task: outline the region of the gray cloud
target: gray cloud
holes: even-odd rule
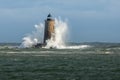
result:
[[[18,1],[14,0],[0,0],[0,16],[2,17],[7,16],[7,17],[11,16],[9,17],[27,18],[31,17],[32,15],[41,16],[39,15],[43,16],[43,14],[46,14],[50,12],[60,15],[64,15],[70,17],[68,16],[73,16],[77,18],[80,17],[94,17],[92,18],[97,17],[99,18],[104,17],[120,17],[119,12],[120,14],[119,6],[120,8],[120,1],[118,0],[61,0],[57,1],[53,0],[43,0],[45,1],[37,0],[22,0]]]

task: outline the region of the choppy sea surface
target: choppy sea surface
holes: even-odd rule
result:
[[[120,78],[120,44],[110,44],[96,43],[94,44],[88,44],[92,46],[93,47],[78,49],[52,49],[32,48],[24,48],[26,49],[17,48],[15,44],[14,46],[8,45],[0,45],[0,80],[119,80]]]

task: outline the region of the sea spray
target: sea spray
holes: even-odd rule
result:
[[[47,45],[43,48],[49,48],[47,49],[51,48],[62,49],[82,49],[90,47],[89,45],[73,45],[75,46],[71,45],[67,46],[66,43],[65,43],[69,35],[69,30],[68,26],[67,21],[64,21],[59,18],[57,20],[55,17],[55,39],[54,41],[53,37],[50,37],[52,38],[46,41]]]
[[[50,48],[51,47],[56,48],[54,47],[59,48],[65,46],[65,40],[66,34],[68,31],[68,27],[66,22],[61,20],[59,17],[59,19],[55,18],[55,34],[54,34],[55,36],[55,40],[54,41],[52,36],[51,39],[45,41],[47,42],[47,43],[45,47],[42,48]],[[38,43],[42,43],[43,42],[44,28],[44,24],[41,23],[38,25],[33,26],[35,27],[35,31],[34,31],[30,34],[29,34],[23,38],[23,43],[22,41],[21,47],[26,48],[27,47],[28,48],[33,46],[37,44]]]
[[[52,48],[50,47],[54,48],[58,48],[57,49],[61,48],[65,46],[65,40],[66,42],[65,38],[67,37],[68,31],[68,26],[66,21],[62,21],[59,17],[59,19],[55,18],[55,34],[52,34],[56,36],[53,36],[55,37],[55,41],[52,36],[51,39],[50,39],[46,41],[47,43],[47,45],[43,48]]]
[[[55,39],[54,40],[52,36],[51,39],[46,40],[46,44],[47,42],[46,46],[41,47],[43,48],[47,48],[47,49],[51,48],[62,49],[82,49],[90,47],[89,45],[81,45],[69,46],[71,45],[67,46],[65,44],[66,41],[67,43],[66,38],[68,38],[68,31],[69,33],[67,21],[64,21],[59,18],[57,18],[59,19],[55,18],[55,33],[53,34]],[[35,31],[34,31],[30,34],[23,38],[23,43],[22,41],[21,47],[25,48],[29,48],[34,46],[35,45],[39,43],[43,43],[44,29],[44,24],[41,23],[38,25],[33,26],[35,27]]]
[[[23,40],[23,41],[20,47],[25,48],[27,48],[32,47],[32,46],[37,44],[38,43],[42,43],[43,39],[43,38],[42,34],[43,36],[44,25],[41,23],[38,25],[33,26],[35,27],[35,31],[34,31],[30,34],[26,34],[28,35],[24,37]]]

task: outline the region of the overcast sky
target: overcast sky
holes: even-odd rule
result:
[[[79,42],[120,42],[120,0],[0,0],[0,42],[22,42],[22,38],[26,35],[24,34],[30,33],[34,30],[34,26],[35,24],[44,23],[44,21],[49,12],[50,13],[55,17],[61,16],[62,19],[68,19],[68,23],[70,32],[70,41]]]

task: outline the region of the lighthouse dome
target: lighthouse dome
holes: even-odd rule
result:
[[[50,13],[49,13],[47,17],[52,17]]]
[[[47,20],[53,20],[52,15],[49,13],[47,17]]]

